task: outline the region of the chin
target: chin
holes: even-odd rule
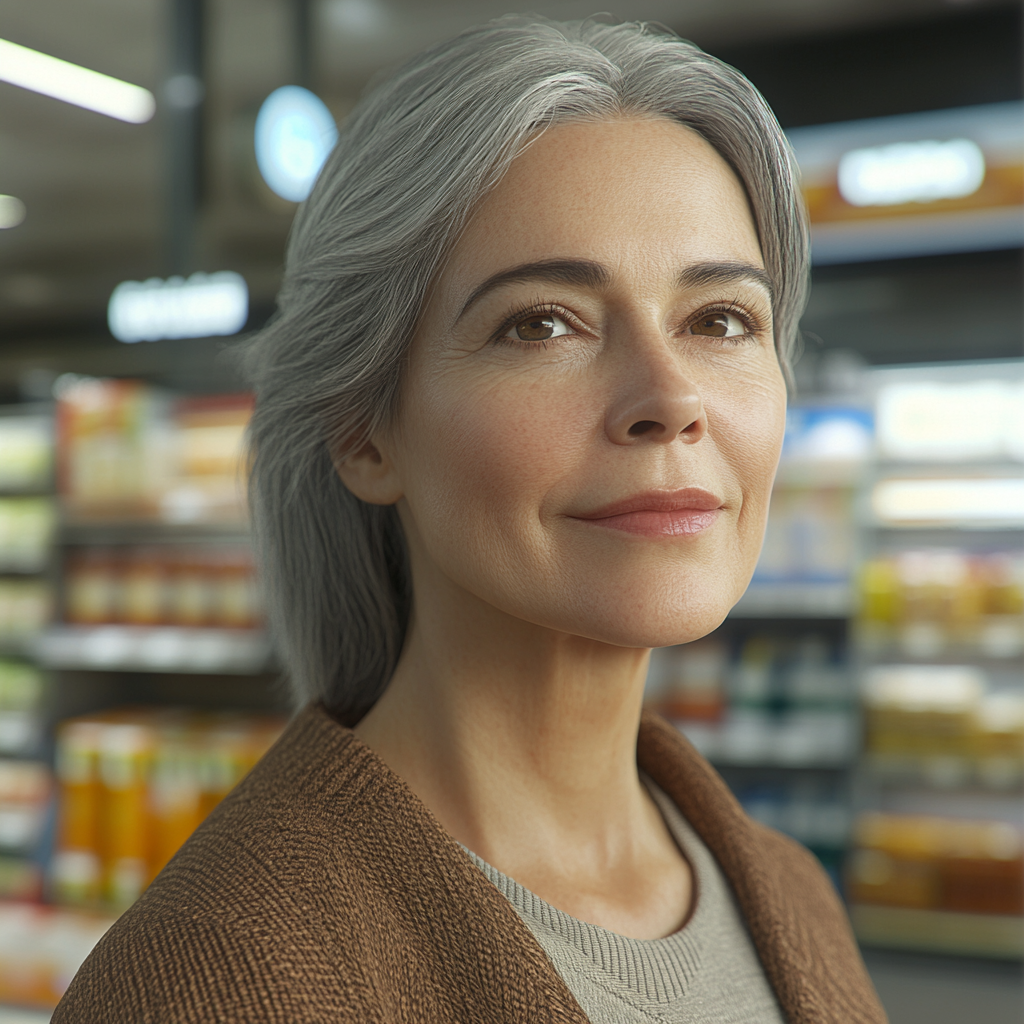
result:
[[[725,619],[731,606],[724,606],[713,610],[705,607],[677,616],[659,616],[657,621],[627,615],[620,617],[618,621],[598,622],[583,624],[587,627],[577,633],[614,646],[634,648],[655,648],[684,644],[702,638],[715,630]]]
[[[660,585],[651,581],[629,585],[611,586],[607,584],[581,588],[576,598],[552,603],[569,612],[555,616],[562,620],[555,628],[615,646],[635,648],[655,648],[687,643],[702,638],[719,627],[746,588],[748,579],[736,580],[724,573],[717,575],[717,582],[673,578]]]

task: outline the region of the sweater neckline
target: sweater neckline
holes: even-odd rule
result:
[[[528,926],[538,925],[554,936],[576,956],[586,960],[611,983],[627,987],[645,999],[660,1003],[668,1003],[681,997],[691,986],[701,967],[704,944],[702,936],[709,907],[701,898],[709,866],[699,849],[700,841],[668,796],[647,777],[641,777],[658,807],[673,838],[690,865],[694,882],[693,906],[682,926],[670,935],[653,939],[632,938],[579,919],[555,907],[484,860],[468,848],[463,847],[473,863],[510,903]]]

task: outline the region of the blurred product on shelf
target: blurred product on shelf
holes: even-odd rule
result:
[[[839,885],[841,880],[840,872],[851,829],[851,812],[847,794],[842,783],[834,779],[799,777],[786,782],[753,780],[736,788],[736,795],[746,812],[757,821],[791,836],[814,851]]]
[[[42,878],[40,847],[43,838],[53,791],[53,780],[48,766],[40,762],[8,759],[0,759],[0,899],[39,899],[42,893]]]
[[[137,625],[167,625],[251,629],[259,626],[263,618],[250,548],[241,545],[195,546],[169,544],[127,548],[76,548],[68,557],[65,575],[65,617],[68,622],[83,625],[118,623]]]
[[[0,658],[0,754],[27,754],[36,751],[42,736],[43,722],[44,679],[41,672],[32,664],[19,660]]]
[[[789,410],[782,456],[773,491],[764,545],[749,588],[735,609],[734,615],[846,615],[850,604],[849,585],[854,559],[854,497],[872,450],[872,415],[861,407],[834,405],[796,405]]]
[[[155,519],[179,523],[243,519],[244,513],[244,436],[253,403],[249,395],[230,395],[178,400],[139,381],[68,377],[59,379],[57,411],[59,465],[58,486],[66,511],[73,518]]]
[[[910,657],[931,658],[950,652],[969,652],[992,658],[1012,658],[1024,652],[1024,554],[1006,551],[975,554],[955,548],[908,550],[867,560],[859,573],[858,641],[866,651],[874,653],[892,649]]]
[[[56,509],[51,499],[40,497],[0,498],[0,572],[33,573],[42,571],[47,566],[56,523]]]
[[[57,381],[58,488],[68,509],[74,512],[103,511],[123,515],[155,512],[159,506],[159,496],[169,484],[170,446],[167,397],[139,381],[83,378],[66,375]]]
[[[27,642],[51,621],[53,608],[53,595],[51,586],[43,580],[31,579],[0,579],[0,646],[21,645]]]
[[[848,863],[847,890],[851,902],[979,914],[1024,915],[1024,865],[1021,830],[1008,823],[907,815],[868,813],[859,817],[854,830],[855,849]]]
[[[47,908],[28,904],[0,904],[0,1003],[46,1010],[54,1008],[82,963],[113,922],[111,918],[75,910]]]
[[[976,666],[922,665],[895,665],[870,668],[865,680],[866,749],[870,767],[884,775],[922,781],[946,788],[974,783],[996,789],[1012,789],[1024,783],[1024,694],[1018,689],[993,690],[986,673]]]
[[[53,450],[54,444],[52,420],[48,416],[24,415],[0,416],[0,493],[47,491],[51,487],[53,471]]]
[[[772,495],[770,515],[761,556],[752,582],[753,586],[787,581],[806,582],[843,582],[848,579],[853,561],[852,489],[846,487],[777,485]]]
[[[825,472],[825,476],[837,476],[845,483],[856,482],[862,468],[872,454],[874,425],[872,412],[862,407],[831,403],[826,405],[794,404],[788,411],[781,465],[784,474],[797,472],[803,466],[820,481],[822,467],[832,467],[833,473]]]
[[[161,498],[162,517],[173,522],[192,522],[207,519],[242,518],[246,500],[245,491],[247,468],[244,462],[245,434],[253,407],[252,395],[234,395],[181,399],[176,403],[174,413],[175,446],[178,463],[177,477],[172,486]]]
[[[282,718],[232,713],[203,715],[176,709],[124,709],[68,720],[58,727],[56,760],[59,795],[57,848],[52,863],[52,889],[60,903],[123,908],[135,900],[216,804],[240,781],[278,736],[284,725]]]
[[[828,766],[849,764],[857,749],[858,721],[848,670],[826,638],[810,632],[795,643],[772,635],[756,634],[747,638],[731,665],[725,645],[711,638],[653,652],[647,692],[647,704],[675,722],[702,753],[719,764],[750,765]]]

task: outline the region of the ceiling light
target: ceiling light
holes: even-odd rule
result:
[[[0,39],[0,80],[127,122],[140,123],[148,121],[155,113],[155,101],[152,93],[143,88],[76,65],[5,40]]]
[[[329,109],[314,93],[297,86],[284,86],[271,93],[260,108],[255,125],[255,155],[261,175],[274,193],[290,202],[301,202],[308,196],[320,170],[337,140],[337,128]]]
[[[852,150],[841,156],[838,168],[838,187],[843,198],[853,206],[885,206],[965,197],[977,191],[985,178],[985,159],[979,146],[971,140],[961,138],[947,141],[919,141]]]
[[[0,195],[0,229],[6,229],[16,227],[24,221],[26,214],[25,204],[19,199],[9,195]]]
[[[248,292],[244,279],[237,273],[225,271],[211,274],[197,273],[187,279],[172,277],[166,280],[152,278],[144,282],[130,281],[121,283],[114,289],[108,304],[108,326],[116,339],[128,343],[169,339],[210,337],[235,334],[243,328],[248,318]]]
[[[347,35],[363,38],[367,38],[379,35],[386,26],[388,21],[387,13],[376,0],[332,0],[327,4],[326,11],[329,22],[337,29]]]

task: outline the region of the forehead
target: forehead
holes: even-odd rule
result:
[[[742,261],[763,266],[757,235],[744,189],[724,159],[694,131],[665,118],[620,118],[594,122],[564,124],[544,132],[515,160],[506,175],[478,206],[455,250],[445,275],[450,290],[465,291],[507,266],[559,257],[589,259],[606,266],[614,275],[676,278],[689,263]]]

